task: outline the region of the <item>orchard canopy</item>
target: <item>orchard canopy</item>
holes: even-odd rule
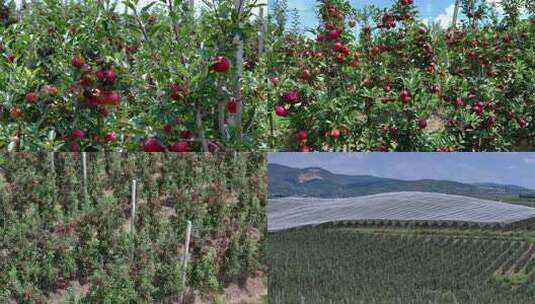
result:
[[[0,11],[0,148],[12,151],[171,151],[175,152],[228,150],[313,151],[524,151],[535,148],[535,0],[497,1],[473,0],[450,0],[454,8],[451,22],[430,23],[418,11],[421,0],[395,0],[386,8],[381,1],[361,1],[358,8],[351,5],[357,1],[334,0],[308,1],[318,18],[312,27],[304,27],[286,0],[269,0],[269,10],[261,0],[85,1],[25,1],[17,6],[11,1],[4,1]]]

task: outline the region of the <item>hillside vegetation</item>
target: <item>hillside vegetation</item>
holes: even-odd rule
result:
[[[181,155],[137,153],[87,154],[88,173],[87,200],[84,193],[81,154],[44,153],[36,154],[0,154],[0,303],[49,303],[60,294],[64,294],[63,301],[75,298],[83,303],[177,303],[180,295],[219,293],[229,282],[243,285],[247,278],[259,275],[264,271],[265,208],[265,160],[262,154],[195,154]],[[182,284],[185,232],[188,219],[193,227],[190,245],[190,263],[186,275],[186,285]],[[131,208],[131,179],[137,179],[137,209],[135,219],[135,234],[130,231]]]
[[[482,184],[471,184],[442,180],[426,180],[408,181],[364,175],[353,176],[349,175],[336,174],[320,168],[309,168],[301,169],[288,167],[276,164],[268,164],[269,184],[269,197],[304,196],[327,198],[340,198],[369,195],[388,192],[415,191],[433,192],[466,196],[484,199],[499,200],[508,197],[516,197],[520,194],[535,194],[535,190],[512,185]],[[519,202],[522,200],[512,200],[512,202]]]

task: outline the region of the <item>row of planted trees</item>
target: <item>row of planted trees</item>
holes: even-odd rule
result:
[[[281,31],[285,15],[284,1],[276,1],[275,10],[279,26],[274,27],[270,71],[273,92],[270,101],[275,121],[271,136],[277,140],[274,146],[303,151],[318,150],[441,151],[524,150],[533,148],[535,88],[533,84],[535,57],[532,48],[535,38],[535,13],[533,1],[504,1],[494,8],[485,1],[458,1],[455,16],[449,26],[425,23],[419,18],[414,1],[400,0],[383,10],[370,5],[357,10],[344,0],[318,0],[317,10],[320,24],[308,34]]]
[[[21,9],[3,9],[0,42],[0,146],[12,150],[53,150],[178,152],[227,150],[354,151],[477,151],[528,150],[533,148],[535,89],[533,83],[535,60],[532,48],[535,38],[534,5],[532,0],[502,1],[494,8],[485,1],[459,0],[450,26],[423,23],[412,0],[399,0],[384,10],[372,5],[357,10],[345,0],[323,0],[317,2],[319,26],[305,35],[296,20],[291,28],[287,25],[288,7],[285,0],[271,2],[271,15],[265,18],[265,9],[255,0],[211,0],[197,6],[186,0],[151,1],[144,7],[136,1],[88,1],[63,3],[52,1],[31,2]]]
[[[5,154],[0,157],[0,228],[2,237],[0,241],[0,301],[26,303],[44,303],[62,290],[80,284],[86,291],[78,291],[72,296],[95,302],[125,299],[136,302],[154,302],[178,300],[186,290],[182,280],[186,224],[189,220],[193,226],[190,244],[190,264],[186,274],[188,287],[208,293],[216,292],[230,282],[239,282],[264,270],[263,254],[265,222],[265,163],[261,154],[194,154],[188,155],[107,153],[87,155],[87,177],[88,199],[84,197],[82,154],[55,154],[51,153],[29,154]],[[133,229],[129,226],[132,218],[131,179],[137,180],[137,204]]]
[[[255,107],[262,100],[256,91],[263,71],[257,65],[264,50],[264,36],[266,21],[264,7],[253,0],[212,0],[203,2],[186,0],[152,1],[88,1],[30,1],[19,7],[4,5],[0,25],[0,76],[0,145],[11,150],[69,150],[73,151],[118,150],[161,152],[213,151],[225,148],[248,149],[257,132]]]

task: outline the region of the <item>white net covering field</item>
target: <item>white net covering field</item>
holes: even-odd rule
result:
[[[343,222],[352,223],[406,222],[420,222],[444,224],[459,223],[468,223],[486,225],[504,225],[535,218],[535,208],[528,207],[469,197],[436,193],[416,192],[396,192],[350,198],[328,199],[305,197],[291,197],[272,199],[268,200],[268,231],[275,231],[304,226]]]

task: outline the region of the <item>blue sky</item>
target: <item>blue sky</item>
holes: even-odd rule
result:
[[[276,163],[298,168],[319,167],[341,174],[370,175],[408,180],[429,179],[443,179],[470,183],[481,182],[490,182],[517,185],[535,189],[535,153],[307,153],[269,153],[268,158],[268,163]]]
[[[419,13],[419,17],[432,22],[436,21],[445,26],[452,20],[454,4],[454,0],[414,0]],[[304,28],[317,26],[317,19],[315,11],[317,0],[288,0],[288,5],[290,9],[297,9],[301,18],[300,21]],[[394,0],[350,0],[353,7],[362,8],[368,4],[372,4],[382,8],[389,7],[396,1]],[[498,2],[495,0],[488,0],[489,3]],[[268,4],[271,3],[272,0],[268,0]]]

